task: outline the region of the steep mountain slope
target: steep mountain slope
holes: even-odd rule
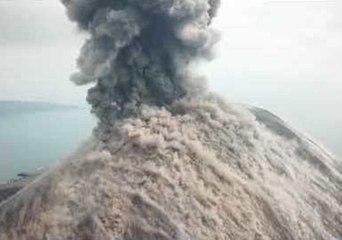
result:
[[[226,104],[218,98],[211,96],[204,99],[184,99],[174,104],[167,110],[162,108],[144,107],[140,115],[122,120],[110,129],[98,128],[94,138],[90,141],[72,157],[40,178],[0,206],[0,239],[147,239],[321,239],[342,239],[342,168],[339,162],[314,143],[294,131],[278,118],[263,110]]]

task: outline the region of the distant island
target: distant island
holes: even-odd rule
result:
[[[53,103],[44,102],[32,101],[0,101],[0,117],[3,117],[15,114],[26,114],[34,112],[51,111],[59,111],[72,110],[77,109],[82,107],[74,105],[70,105]]]

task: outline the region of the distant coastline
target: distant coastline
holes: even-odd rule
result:
[[[1,100],[0,103],[0,117],[4,117],[8,115],[19,114],[25,114],[35,112],[57,111],[73,110],[80,109],[86,109],[86,107],[84,106],[71,105],[54,103],[47,102],[31,101],[25,101],[5,100]]]

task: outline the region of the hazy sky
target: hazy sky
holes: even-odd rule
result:
[[[212,89],[229,99],[265,107],[279,114],[300,128],[310,132],[321,139],[336,138],[342,142],[342,42],[342,0],[222,0],[223,4],[215,23],[215,27],[222,32],[222,39],[217,48],[217,59],[206,65],[202,64],[200,68],[209,78]],[[0,0],[0,99],[40,100],[44,101],[81,104],[85,103],[85,88],[75,87],[68,79],[70,74],[75,71],[75,61],[85,36],[78,32],[65,16],[63,7],[58,0]]]
[[[292,123],[297,127],[310,133],[342,154],[342,13],[342,0],[230,0],[223,3],[219,18],[216,22],[216,27],[222,31],[222,40],[219,45],[217,59],[211,63],[209,68],[205,68],[211,80],[212,88],[228,98],[257,105],[262,106],[275,112]]]
[[[36,100],[79,104],[84,103],[85,95],[85,90],[74,86],[69,80],[69,76],[75,69],[75,61],[84,38],[66,18],[62,4],[57,0],[0,0],[0,80],[1,84],[0,95],[0,99],[11,99]]]

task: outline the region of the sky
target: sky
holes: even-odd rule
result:
[[[342,14],[342,0],[225,0],[214,26],[221,31],[222,37],[221,41],[217,47],[217,58],[204,68],[211,81],[212,88],[230,100],[246,103],[263,107],[272,111],[279,115],[301,131],[313,136],[342,155]]]
[[[78,104],[85,104],[86,89],[74,86],[69,80],[69,76],[75,71],[76,67],[75,59],[76,59],[85,36],[80,33],[73,24],[70,23],[65,15],[63,5],[57,0],[0,0],[0,73],[0,81],[1,85],[0,94],[0,99],[30,100]]]
[[[333,148],[338,149],[342,142],[342,17],[342,0],[222,0],[222,6],[213,27],[221,32],[221,39],[216,48],[216,59],[208,63],[202,62],[196,68],[208,77],[210,87],[230,101],[250,104],[267,108],[287,120],[301,130],[315,136],[326,143],[334,138]],[[30,100],[85,105],[86,87],[76,87],[69,80],[69,76],[76,71],[76,59],[86,35],[77,30],[74,24],[70,23],[65,15],[64,8],[58,0],[0,0],[0,100]]]

